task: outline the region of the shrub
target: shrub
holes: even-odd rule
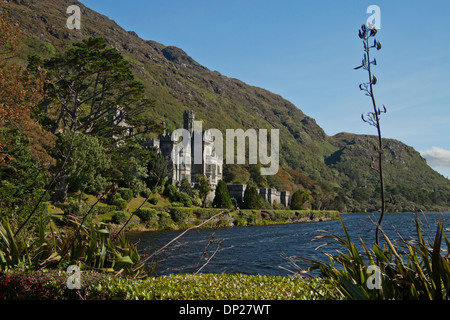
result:
[[[96,213],[100,215],[112,212],[117,210],[117,207],[113,205],[99,206],[98,204],[95,208]]]
[[[159,221],[158,221],[160,228],[165,229],[173,229],[174,227],[174,222],[171,218],[171,216],[169,213],[165,212],[158,212],[158,217]]]
[[[159,198],[155,197],[151,197],[148,201],[150,204],[157,205],[158,201],[159,203]]]
[[[140,196],[144,198],[145,198],[149,197],[152,192],[151,191],[149,188],[144,188],[144,189],[140,191]]]
[[[170,185],[166,185],[164,189],[163,195],[169,199],[169,201],[173,202],[178,200],[177,194],[178,196],[178,191],[176,187],[174,185],[168,184]]]
[[[141,208],[136,212],[136,216],[137,216],[140,218],[141,222],[145,222],[144,223],[154,219],[157,219],[157,214],[155,209],[145,208]]]
[[[122,198],[120,193],[111,194],[111,193],[107,195],[106,199],[106,203],[110,205],[114,205],[115,203],[118,199],[122,199]]]
[[[170,216],[172,220],[176,223],[185,223],[188,219],[192,213],[192,211],[190,212],[181,208],[171,208],[169,211]]]
[[[85,202],[80,202],[76,201],[68,204],[64,209],[66,215],[72,215],[80,217],[83,216],[90,210],[91,206],[84,203]]]
[[[133,190],[132,190],[128,188],[120,188],[119,191],[120,196],[121,194],[122,199],[127,200],[125,201],[130,202],[133,198]]]
[[[192,205],[192,200],[190,196],[187,193],[183,192],[178,192],[178,193],[177,197],[179,202],[184,203],[182,204],[186,207],[191,207]]]
[[[128,217],[128,215],[126,212],[122,211],[117,211],[113,213],[111,218],[111,222],[115,224],[120,224],[125,223]]]
[[[117,208],[119,210],[125,210],[128,206],[128,202],[126,200],[122,199],[117,199],[114,203],[114,204]]]

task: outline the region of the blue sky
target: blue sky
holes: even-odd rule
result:
[[[371,110],[371,100],[358,90],[359,83],[367,81],[366,71],[352,69],[360,64],[363,55],[361,42],[357,35],[358,29],[372,15],[366,11],[371,4],[380,7],[381,28],[376,36],[384,47],[376,55],[378,64],[373,73],[379,78],[375,90],[377,103],[386,105],[388,112],[382,119],[382,133],[384,137],[398,139],[420,151],[432,167],[445,176],[450,177],[450,37],[447,32],[450,15],[450,0],[419,1],[343,0],[294,1],[278,0],[135,0],[126,2],[115,0],[80,0],[83,4],[111,18],[127,30],[133,30],[142,38],[180,47],[199,63],[222,74],[274,92],[292,102],[306,114],[314,118],[328,135],[344,132],[376,135],[376,129],[361,121],[360,115]]]

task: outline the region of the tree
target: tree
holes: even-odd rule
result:
[[[150,152],[150,158],[147,164],[147,174],[146,183],[148,187],[152,190],[157,187],[166,179],[169,174],[169,170],[166,161],[163,156],[159,153],[154,150]]]
[[[216,188],[215,192],[215,196],[212,205],[216,208],[231,208],[232,206],[231,199],[228,190],[227,185],[224,180],[220,180]]]
[[[208,195],[211,190],[209,178],[208,180],[205,175],[201,174],[200,174],[198,175],[197,175],[195,188],[199,191],[200,198],[202,199],[202,206],[206,208],[206,199]]]
[[[75,146],[72,151],[71,155],[64,172],[67,176],[67,181],[69,188],[73,191],[89,192],[95,194],[102,194],[106,187],[107,182],[104,176],[105,172],[110,168],[111,162],[110,157],[107,155],[106,150],[96,137],[87,135],[77,132],[74,141]],[[70,139],[71,134],[64,134],[61,139],[62,154],[66,154],[69,147]]]
[[[379,244],[379,231],[385,212],[386,207],[383,172],[383,148],[381,132],[380,119],[381,114],[387,112],[386,108],[383,104],[383,110],[377,107],[376,101],[375,99],[373,86],[377,84],[377,78],[372,73],[371,65],[378,65],[375,57],[371,62],[370,51],[373,48],[380,50],[381,48],[381,43],[374,38],[378,31],[374,27],[368,28],[363,24],[359,32],[359,38],[363,40],[364,52],[364,56],[361,65],[353,69],[358,69],[362,68],[367,71],[369,80],[367,83],[363,83],[359,85],[360,90],[365,92],[365,94],[371,98],[373,108],[373,112],[367,113],[367,118],[362,115],[362,120],[377,129],[378,139],[378,145],[374,147],[378,155],[378,168],[375,167],[373,157],[372,160],[371,167],[378,171],[379,175],[381,206],[381,214],[376,229],[376,244]],[[373,45],[369,42],[373,37]]]
[[[76,44],[61,55],[42,61],[40,57],[34,56],[29,57],[29,68],[33,69],[39,66],[44,67],[48,74],[45,89],[46,97],[45,106],[42,110],[44,119],[53,123],[52,130],[53,134],[59,130],[78,130],[86,134],[119,135],[131,128],[121,125],[132,116],[136,116],[147,102],[143,97],[144,90],[141,82],[135,80],[128,62],[122,56],[118,50],[111,48],[107,48],[105,40],[101,38],[90,38]],[[57,117],[52,117],[53,113]]]
[[[36,202],[45,186],[47,178],[45,172],[40,165],[38,161],[32,156],[30,148],[30,142],[16,130],[7,129],[3,133],[2,139],[10,141],[5,146],[5,152],[12,156],[10,161],[0,164],[0,216],[6,216],[16,223],[22,223],[33,208],[34,203]],[[43,205],[38,207],[38,217],[45,210]]]
[[[251,185],[247,185],[247,187],[244,193],[244,198],[242,206],[243,209],[261,209],[263,203],[259,195],[257,188],[253,185],[249,184]]]
[[[19,48],[21,35],[20,30],[8,21],[7,14],[0,15],[0,115],[0,136],[5,125],[10,125],[14,124],[19,128],[28,128],[30,123],[30,115],[31,111],[42,97],[43,93],[43,71],[37,68],[34,74],[29,74],[25,68],[15,63],[11,60],[16,54]],[[0,163],[4,162],[11,159],[11,155],[7,154],[4,149],[8,141],[4,139],[0,143]]]
[[[293,193],[291,200],[290,208],[293,210],[303,210],[304,208],[304,204],[310,200],[310,196],[308,192],[304,190],[300,189]]]

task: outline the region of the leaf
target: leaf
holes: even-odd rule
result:
[[[374,76],[373,75],[372,83],[374,86],[377,82],[377,78]]]
[[[133,262],[129,256],[121,257],[123,256],[117,255],[115,256],[117,257],[113,260],[116,262],[129,264],[133,264]]]
[[[361,68],[365,65],[360,65],[362,66],[355,67],[354,70],[356,70]]]
[[[344,288],[349,292],[353,299],[358,300],[368,300],[368,297],[354,284],[346,279],[345,279],[338,274],[338,277]]]

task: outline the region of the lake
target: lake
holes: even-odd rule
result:
[[[282,268],[290,268],[283,255],[292,256],[301,256],[329,261],[324,252],[335,252],[337,247],[331,243],[316,250],[317,247],[330,241],[330,239],[313,240],[317,236],[323,235],[327,232],[345,236],[339,219],[333,221],[248,227],[238,227],[213,230],[209,229],[193,230],[188,232],[167,248],[153,257],[152,263],[157,263],[156,274],[160,275],[186,273],[191,273],[204,264],[211,255],[215,252],[214,256],[200,272],[205,273],[239,273],[251,275],[290,275],[288,271]],[[375,226],[373,222],[378,220],[379,214],[364,213],[342,214],[342,219],[353,241],[359,243],[359,237],[371,248],[371,243],[375,241]],[[382,223],[382,227],[391,240],[415,238],[416,232],[414,221],[415,213],[387,213]],[[137,244],[139,251],[147,256],[159,249],[183,231],[152,231],[150,232],[136,232],[127,234],[128,239]],[[450,228],[450,213],[428,213],[418,214],[423,226],[423,233],[434,237],[438,220],[443,219],[445,228]],[[210,240],[214,240],[208,248],[206,255],[202,256]],[[222,241],[220,247],[216,252],[218,241]]]

